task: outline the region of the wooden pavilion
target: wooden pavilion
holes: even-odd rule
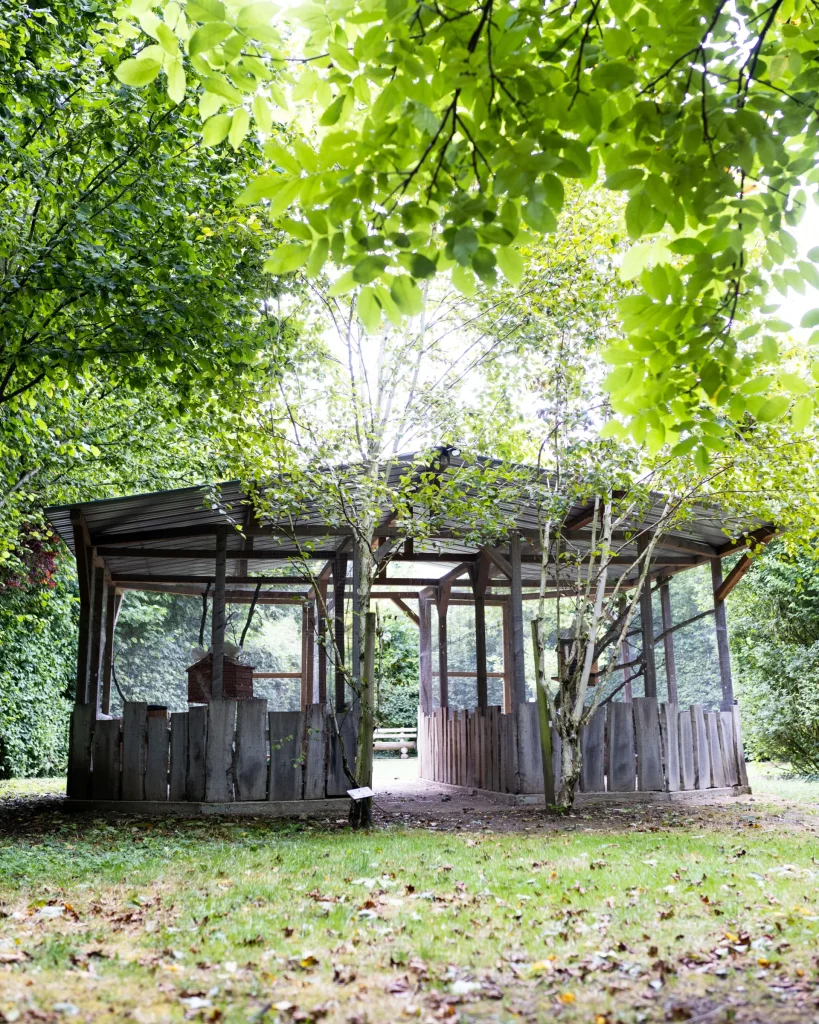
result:
[[[337,651],[351,650],[351,664],[358,665],[359,633],[350,527],[325,524],[308,514],[295,522],[259,514],[237,481],[211,487],[195,487],[49,508],[47,517],[77,558],[80,595],[76,704],[72,715],[68,794],[79,805],[151,801],[168,809],[281,813],[330,808],[350,787],[342,766],[341,745],[352,751],[357,715],[327,639],[332,629]],[[544,793],[536,702],[527,700],[523,603],[537,598],[541,563],[536,511],[522,500],[509,509],[515,527],[497,545],[466,544],[463,524],[448,521],[422,542],[405,539],[385,508],[375,559],[389,555],[373,586],[373,597],[392,601],[417,624],[419,639],[419,769],[422,777],[522,799]],[[595,715],[585,730],[582,788],[586,793],[673,793],[747,785],[738,716],[734,701],[724,599],[752,563],[747,550],[774,537],[775,527],[759,521],[738,521],[703,506],[658,538],[640,605],[639,640],[644,697],[631,700],[628,685]],[[211,653],[199,667],[189,711],[170,714],[162,707],[127,701],[121,719],[110,717],[115,628],[121,597],[127,589],[190,595],[212,602]],[[268,711],[267,702],[250,696],[225,648],[225,607],[230,603],[299,605],[302,611],[301,711]],[[672,575],[706,563],[711,570],[716,633],[721,685],[720,711],[705,713],[700,705],[678,708],[673,634],[689,622],[673,622],[668,581]],[[474,608],[476,707],[450,710],[446,611],[461,603]],[[489,707],[486,653],[486,607],[503,609],[503,706]],[[636,554],[660,516],[660,499],[618,541],[610,573],[632,587]],[[562,540],[581,555],[590,549],[594,503],[574,505],[561,523]],[[655,646],[664,644],[667,687],[666,700],[658,704]],[[663,631],[655,636],[651,591],[659,591]],[[352,604],[352,636],[345,639],[345,606]],[[438,665],[433,667],[432,621],[437,621]],[[425,576],[405,574],[406,563],[428,567]],[[727,556],[740,556],[727,576],[721,568]],[[562,568],[555,564],[551,583],[559,588]]]

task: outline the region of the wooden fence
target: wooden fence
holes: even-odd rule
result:
[[[631,702],[613,702],[596,711],[581,733],[582,757],[580,792],[679,791],[748,785],[738,708],[720,712],[706,712],[698,703],[683,711],[677,705],[638,698]],[[512,714],[502,714],[499,706],[455,712],[439,708],[430,716],[418,714],[419,775],[433,781],[505,793],[534,794],[543,792],[542,761],[536,703],[519,704]],[[552,727],[552,764],[557,785],[560,777],[560,738]]]
[[[71,721],[68,784],[68,797],[76,799],[218,802],[312,800],[345,795],[350,785],[342,766],[341,746],[325,705],[310,705],[302,712],[268,712],[265,699],[215,701],[169,715],[142,702],[126,702],[122,718],[94,719],[92,705],[75,705]],[[351,713],[338,718],[348,762],[355,769],[356,722]]]

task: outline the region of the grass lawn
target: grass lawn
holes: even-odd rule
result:
[[[369,834],[354,834],[339,822],[116,820],[62,814],[56,801],[40,795],[59,791],[60,779],[0,785],[0,1021],[127,1020],[158,1022],[188,1019],[280,1022],[519,1021],[612,1022],[676,1021],[819,1022],[819,785],[789,783],[755,772],[760,797],[723,806],[587,811],[556,821],[529,809],[486,814],[416,818],[398,823],[385,815]]]

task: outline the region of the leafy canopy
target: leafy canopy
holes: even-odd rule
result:
[[[253,120],[266,139],[270,170],[249,183],[242,201],[262,202],[293,238],[271,256],[270,271],[318,273],[327,260],[342,272],[335,291],[358,288],[370,317],[414,315],[421,309],[419,282],[445,271],[459,287],[521,276],[520,243],[555,230],[567,183],[604,184],[624,197],[624,227],[631,241],[648,240],[626,268],[637,287],[619,305],[625,334],[609,347],[611,404],[638,438],[651,431],[673,442],[690,431],[720,434],[725,417],[777,420],[792,410],[797,427],[810,421],[816,394],[813,381],[756,382],[760,365],[777,362],[777,334],[789,325],[763,319],[772,272],[785,288],[819,284],[819,273],[811,261],[799,261],[793,231],[806,201],[803,184],[816,184],[818,69],[814,60],[819,26],[811,0],[771,0],[735,5],[723,0],[581,0],[572,4],[501,0],[412,3],[407,0],[324,0],[279,16],[271,4],[193,0],[156,7],[151,0],[131,0],[109,37],[119,45],[133,36],[135,54],[116,69],[121,81],[140,87],[164,70],[170,99],[181,100],[183,80],[196,84],[206,143],[240,145]]]

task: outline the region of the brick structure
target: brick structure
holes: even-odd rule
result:
[[[224,660],[223,693],[224,699],[244,700],[253,698],[253,667],[241,664],[225,656]],[[193,704],[209,703],[211,699],[212,663],[212,654],[207,654],[204,658],[187,669],[188,683],[188,703]]]

